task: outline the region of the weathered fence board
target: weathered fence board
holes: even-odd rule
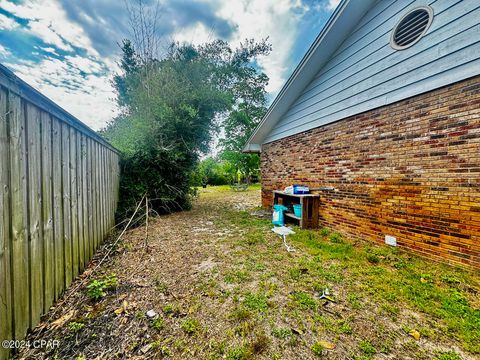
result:
[[[9,93],[8,105],[9,139],[10,168],[11,204],[10,208],[11,228],[12,233],[11,236],[11,260],[13,260],[11,265],[12,277],[11,281],[13,292],[13,297],[15,306],[13,306],[14,338],[23,338],[26,329],[29,328],[30,316],[29,292],[30,282],[28,270],[28,213],[27,180],[26,138],[25,133],[25,118],[24,103],[19,96]]]
[[[79,239],[80,259],[80,271],[83,271],[85,269],[85,265],[88,261],[88,259],[85,259],[85,240],[84,231],[85,225],[83,218],[84,214],[83,199],[83,185],[85,174],[83,167],[83,135],[79,134],[77,138],[77,167],[79,176],[78,177],[77,187],[78,201],[78,235]]]
[[[97,162],[96,143],[92,141],[92,189],[91,187],[92,192],[93,210],[93,216],[92,220],[93,226],[93,240],[95,249],[98,245],[98,232],[97,228],[98,218],[98,213],[97,209],[98,197],[97,188],[98,190],[98,184],[96,180],[96,166]]]
[[[50,115],[45,112],[41,112],[41,140],[42,148],[41,152],[42,166],[42,202],[43,242],[43,255],[44,291],[44,312],[47,311],[53,302],[55,291],[55,260],[56,256],[53,227],[53,185],[52,180],[53,176],[52,153],[52,123]]]
[[[92,175],[91,177],[92,171],[92,156],[86,158],[87,171],[86,175],[87,175],[87,216],[88,222],[87,220],[88,236],[89,241],[88,244],[88,251],[90,259],[93,255],[94,244],[93,241],[93,224],[92,226],[93,218],[92,193]],[[92,140],[88,138],[86,140],[86,150],[88,154],[92,154]]]
[[[9,175],[8,171],[0,171],[0,209],[5,209],[0,215],[0,325],[0,339],[9,339],[13,338],[12,329],[12,322],[11,303],[11,283],[10,260],[10,222],[9,211],[5,211],[10,208]],[[4,169],[9,169],[9,142],[7,118],[7,92],[0,88],[0,166]],[[6,357],[8,351],[0,346],[0,357]]]
[[[30,328],[38,324],[40,318],[61,295],[64,290],[87,265],[113,224],[119,186],[118,152],[91,130],[65,111],[26,84],[0,65],[0,340],[22,340]],[[0,360],[6,359],[10,354],[0,346]]]
[[[62,147],[61,124],[60,122],[53,118],[52,121],[52,164],[53,174],[52,178],[53,192],[53,229],[54,237],[55,259],[55,288],[56,300],[58,295],[62,293],[65,288],[65,254],[64,235],[63,204],[62,175],[61,171],[62,167]]]
[[[30,283],[30,327],[36,326],[40,320],[40,316],[43,312],[43,258],[44,260],[42,243],[43,231],[41,202],[41,151],[40,112],[38,108],[31,104],[27,103],[26,108],[27,161],[28,212],[29,233],[29,241],[28,264]]]
[[[70,182],[70,136],[69,127],[66,123],[61,125],[62,131],[62,167],[63,213],[64,235],[65,272],[65,287],[68,287],[71,283],[73,278],[72,273],[72,246],[71,205],[70,199],[71,195]]]
[[[70,139],[69,143],[70,147],[70,199],[71,213],[70,211],[71,219],[71,233],[72,255],[72,277],[75,278],[78,274],[79,270],[79,250],[78,227],[77,201],[78,197],[77,190],[77,175],[76,156],[77,158],[76,149],[76,133],[73,128],[69,128],[69,133]]]

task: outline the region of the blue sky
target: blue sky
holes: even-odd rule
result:
[[[117,43],[124,38],[132,38],[124,0],[0,0],[0,62],[7,66],[23,79],[97,131],[116,115],[115,95],[110,83],[111,76],[118,71],[117,61],[120,53]],[[258,64],[270,78],[268,90],[272,99],[278,92],[331,14],[340,0],[142,0],[148,5],[159,1],[159,31],[165,44],[173,40],[198,44],[218,38],[229,41],[234,45],[247,38],[268,38],[274,48],[270,56],[259,59]]]

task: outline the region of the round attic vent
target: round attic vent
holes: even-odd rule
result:
[[[394,28],[390,40],[391,46],[395,49],[399,50],[407,48],[413,45],[420,40],[420,39],[427,31],[433,19],[433,11],[431,7],[425,6],[418,7],[409,12],[401,18]]]

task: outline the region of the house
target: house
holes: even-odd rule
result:
[[[480,268],[480,3],[476,0],[343,0],[280,92],[246,146],[244,151],[261,152],[262,202],[264,206],[272,205],[272,191],[295,183],[317,188],[320,195],[320,223],[349,237],[366,239],[381,244],[396,240],[397,245],[437,260],[472,268]]]

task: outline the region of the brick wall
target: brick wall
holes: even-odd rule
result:
[[[385,235],[396,236],[398,244],[422,255],[446,262],[480,269],[480,77],[475,77],[434,91],[344,119],[340,121],[263,145],[261,161],[262,177],[262,200],[264,207],[272,204],[272,189],[281,189],[293,183],[306,184],[312,187],[332,186],[336,191],[321,191],[320,220],[321,226],[326,226],[351,237],[367,239],[383,244]]]

